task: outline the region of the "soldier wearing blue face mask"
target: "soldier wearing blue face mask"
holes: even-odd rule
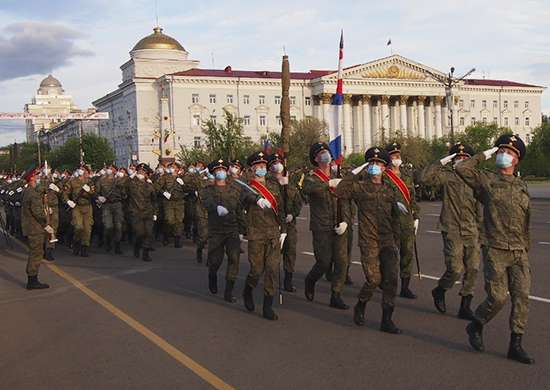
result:
[[[525,143],[517,136],[508,134],[500,137],[496,142],[494,148],[477,154],[472,158],[457,165],[456,172],[474,190],[474,196],[483,203],[483,232],[481,242],[485,281],[486,298],[476,309],[475,318],[467,327],[469,341],[473,348],[480,352],[485,351],[482,334],[484,325],[495,317],[505,304],[508,294],[511,298],[512,308],[509,323],[511,335],[507,358],[527,364],[533,364],[535,359],[525,352],[521,345],[529,311],[529,293],[531,281],[531,272],[527,254],[531,244],[530,224],[531,204],[527,186],[523,179],[515,174],[515,166],[524,158],[526,151]],[[490,158],[496,152],[497,172],[475,169],[477,164]]]

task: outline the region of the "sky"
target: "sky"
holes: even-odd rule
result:
[[[201,61],[199,67],[222,69],[229,65],[236,70],[280,70],[283,52],[289,56],[291,72],[306,72],[313,69],[337,70],[340,30],[344,31],[344,67],[365,63],[396,54],[446,73],[455,66],[455,76],[461,76],[473,68],[478,69],[469,77],[512,81],[550,88],[550,36],[547,25],[550,18],[550,3],[546,0],[464,0],[460,1],[396,0],[391,1],[353,0],[338,2],[323,0],[289,0],[267,1],[233,0],[193,2],[177,0],[72,0],[69,7],[65,1],[3,0],[0,12],[0,112],[22,112],[25,104],[30,103],[42,80],[50,73],[61,82],[64,90],[82,110],[93,107],[92,101],[114,91],[122,80],[120,66],[130,59],[129,52],[140,39],[151,34],[157,25],[163,28],[164,33],[178,40],[189,54],[189,59]],[[0,121],[0,146],[25,140],[24,121]],[[550,91],[545,91],[542,96],[543,113],[550,116]]]

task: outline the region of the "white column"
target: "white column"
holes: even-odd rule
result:
[[[320,108],[321,100],[318,94],[313,96],[313,101],[312,116],[317,119],[322,120],[322,114],[320,114]]]
[[[371,108],[370,102],[371,100],[371,95],[362,95],[361,99],[362,105],[361,107],[362,111],[363,133],[362,146],[365,151],[373,145],[373,133],[372,129]]]
[[[344,156],[346,156],[353,152],[353,140],[351,128],[351,94],[344,94],[343,97],[343,114],[342,112],[343,119],[342,123],[343,127],[343,152]]]
[[[379,134],[379,140],[384,139],[384,143],[388,141],[390,134],[389,130],[390,126],[389,109],[388,103],[389,104],[390,95],[382,95],[381,100],[382,104],[381,107],[380,130],[381,134]],[[379,146],[383,147],[386,145],[381,145]]]
[[[442,137],[443,133],[442,132],[442,106],[441,106],[443,98],[442,96],[436,96],[434,100],[435,107],[435,136],[438,138]]]
[[[399,102],[400,112],[400,129],[403,133],[405,136],[407,129],[407,104],[409,96],[407,95],[402,95],[400,98]]]
[[[426,97],[424,96],[418,96],[417,101],[418,107],[417,105],[418,111],[418,136],[422,137],[422,138],[426,139],[425,115],[424,105]]]
[[[330,106],[332,99],[332,94],[328,93],[323,93],[319,95],[321,99],[322,107],[320,120],[324,120],[325,118],[325,114],[328,110]]]
[[[353,147],[354,153],[361,153],[363,150],[362,139],[363,141],[363,132],[361,116],[362,116],[361,103],[360,99],[355,101],[356,104],[352,104],[352,125],[353,143]]]

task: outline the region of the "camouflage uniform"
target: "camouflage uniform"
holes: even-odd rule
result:
[[[54,236],[56,235],[59,227],[59,203],[62,198],[62,192],[63,186],[59,187],[52,178],[44,178],[44,190],[47,196],[48,202],[48,206],[50,210],[50,225],[54,230]],[[55,242],[51,242],[50,242],[49,238],[46,242],[46,246],[45,257],[48,260],[53,260],[53,256],[52,252],[55,247]]]
[[[177,178],[183,183],[184,180],[172,174],[166,174],[161,176],[155,184],[155,188],[158,194],[162,194],[164,198],[163,204],[164,208],[164,237],[163,242],[166,246],[168,242],[168,236],[173,235],[176,239],[175,246],[179,248],[180,244],[179,242],[182,231],[182,225],[184,217],[184,198],[187,191],[188,193],[187,185],[178,183]],[[165,192],[170,194],[169,198],[166,197]]]
[[[106,249],[110,252],[113,237],[114,239],[117,254],[122,254],[120,248],[120,242],[122,238],[122,227],[124,219],[124,212],[122,204],[122,200],[126,195],[125,190],[120,183],[120,179],[113,177],[101,177],[97,183],[97,194],[107,199],[101,206],[103,226],[104,226],[104,240],[106,244]]]
[[[72,210],[72,225],[74,228],[74,244],[76,249],[79,249],[79,246],[82,245],[82,255],[85,256],[86,250],[90,243],[93,220],[92,200],[96,190],[95,186],[89,178],[83,180],[77,177],[70,180],[66,183],[63,192],[63,199],[65,203],[70,199],[77,204]],[[90,191],[86,192],[83,188],[85,184],[90,187]]]
[[[22,227],[23,235],[28,237],[28,241],[29,255],[27,263],[26,272],[29,277],[37,276],[39,271],[40,265],[44,257],[44,245],[47,240],[47,233],[43,230],[46,226],[46,217],[43,199],[44,191],[44,186],[41,185],[36,187],[29,186],[25,189],[21,207],[22,215]]]

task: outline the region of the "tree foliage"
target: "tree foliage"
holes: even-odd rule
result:
[[[111,164],[115,159],[115,154],[113,150],[109,145],[107,139],[98,136],[92,133],[84,133],[82,136],[82,147],[84,154],[84,162],[90,165],[94,169],[99,169],[106,164]],[[62,147],[55,149],[52,153],[48,155],[48,162],[55,168],[61,170],[67,170],[71,171],[77,168],[80,162],[80,154],[79,141],[77,137],[70,137]]]
[[[217,124],[210,120],[206,121],[201,128],[206,137],[206,149],[211,157],[224,157],[230,160],[243,156],[244,152],[250,148],[251,142],[249,137],[244,136],[243,123],[242,119],[232,114],[224,109],[224,114],[225,124]]]
[[[527,148],[527,152],[525,157],[518,166],[524,176],[527,175],[533,175],[541,177],[550,177],[550,122],[544,121],[543,117],[543,123],[533,131],[533,140]]]

